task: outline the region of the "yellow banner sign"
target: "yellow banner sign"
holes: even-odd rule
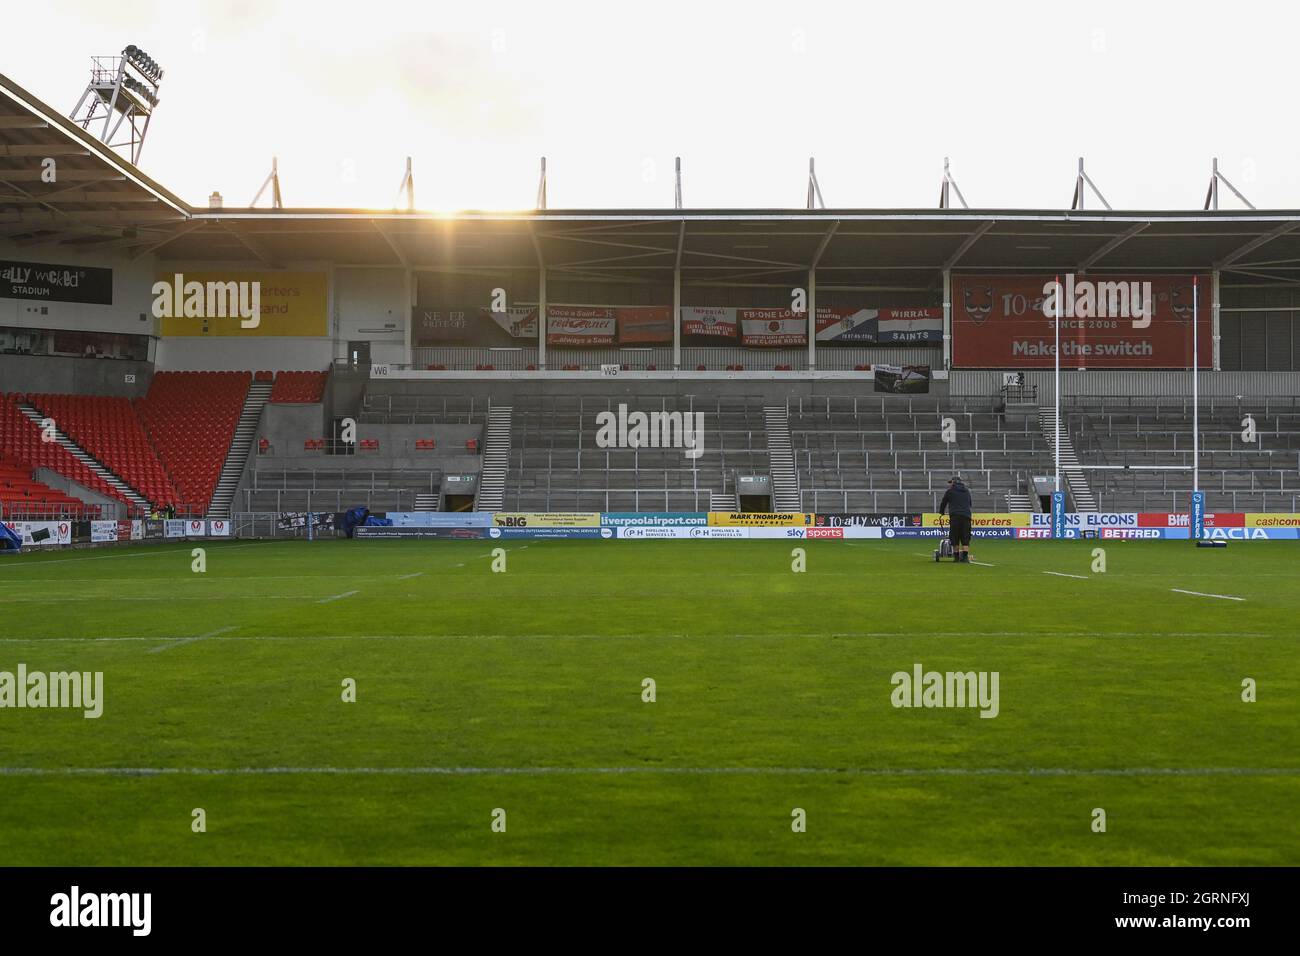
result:
[[[495,527],[510,528],[562,528],[601,527],[600,513],[494,513],[493,518]]]
[[[1004,528],[1026,528],[1032,526],[1032,515],[1027,513],[975,513],[972,517],[972,528],[983,528],[987,529]],[[927,527],[949,527],[949,516],[936,513],[922,513],[922,526]]]
[[[1281,513],[1244,513],[1244,526],[1248,528],[1300,528],[1300,515]]]
[[[810,513],[725,513],[709,512],[708,523],[712,526],[755,527],[765,526],[790,527],[805,527],[814,525],[814,516]]]
[[[159,274],[153,288],[153,314],[160,320],[162,336],[181,337],[227,336],[304,337],[328,335],[327,275],[320,272],[172,272]]]

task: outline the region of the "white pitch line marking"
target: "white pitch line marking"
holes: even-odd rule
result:
[[[0,569],[25,567],[30,568],[58,564],[97,560],[122,559],[163,555],[188,554],[192,548],[182,549],[162,549],[136,552],[127,554],[119,553],[82,557],[35,561],[25,561],[19,557],[21,563],[0,565]],[[221,552],[259,546],[260,542],[219,548]]]
[[[652,639],[669,640],[712,638],[731,640],[743,639],[892,638],[915,638],[916,631],[872,632],[795,633],[674,634],[509,634],[487,633],[344,635],[238,635],[204,637],[205,640],[229,642],[286,641],[298,642],[319,641],[430,640],[648,640]],[[1043,631],[953,632],[929,631],[925,636],[944,638],[1006,637],[1171,638],[1236,638],[1245,637],[1266,639],[1283,637],[1280,633],[1231,631],[1191,632],[1185,631],[1163,632],[1057,631]],[[0,644],[114,643],[135,643],[157,641],[162,637],[102,636],[98,637],[0,637]]]
[[[318,600],[316,603],[322,604],[349,597],[359,593],[358,589],[345,592]]]
[[[990,567],[995,567],[996,565],[984,562],[976,561],[972,559],[969,563],[981,566]]]
[[[1041,573],[1048,575],[1084,580],[1088,580],[1087,576],[1051,571],[1042,571]]]
[[[1245,598],[1235,596],[1200,592],[1175,588],[1169,589],[1174,592],[1197,596],[1238,601],[1245,601]]]
[[[421,576],[426,572],[421,571],[399,576],[398,580],[406,580]]]
[[[881,777],[1141,777],[1300,776],[1300,768],[1205,767],[1177,768],[1146,767],[1090,768],[1039,767],[1019,768],[990,767],[886,768],[777,767],[663,767],[641,766],[603,767],[565,767],[545,766],[523,767],[422,766],[400,767],[282,767],[215,768],[181,767],[0,767],[0,776],[69,777],[74,776],[250,776],[273,775],[380,775],[403,776],[442,775],[452,776],[637,775],[807,775]]]
[[[229,626],[202,635],[186,638],[152,648],[148,653],[156,653],[171,648],[207,639],[213,638],[217,636],[237,629],[237,626]]]

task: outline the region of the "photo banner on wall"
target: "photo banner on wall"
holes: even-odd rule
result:
[[[1193,279],[1191,275],[1069,275],[1062,275],[1061,366],[1067,368],[1191,368],[1192,362]],[[1052,368],[1055,364],[1056,308],[1053,275],[953,275],[952,282],[953,365],[971,368]],[[1200,276],[1198,307],[1199,364],[1206,369],[1212,365],[1213,350],[1209,276]]]
[[[231,336],[282,337],[322,337],[329,334],[327,307],[327,276],[324,272],[177,271],[157,274],[153,293],[154,314],[161,320],[161,334],[166,337],[212,337]],[[250,325],[237,314],[237,307],[258,302],[255,324]]]

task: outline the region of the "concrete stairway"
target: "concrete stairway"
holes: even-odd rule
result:
[[[1008,511],[1014,513],[1033,513],[1034,511],[1032,499],[1029,495],[1021,493],[1014,493],[1008,492],[1005,497]]]
[[[273,382],[254,380],[245,398],[240,418],[207,511],[208,515],[218,517],[229,517],[232,503],[256,436],[256,431],[263,409],[267,403],[273,387]]]
[[[54,440],[68,451],[72,456],[80,461],[133,504],[147,510],[150,506],[150,502],[118,476],[57,428],[55,422],[52,434]],[[21,401],[17,403],[21,412],[43,429],[46,416],[33,406],[25,401]]]
[[[787,409],[783,406],[765,406],[764,410],[769,456],[769,464],[772,487],[772,506],[776,512],[798,512],[802,508],[798,476],[795,466],[789,426]]]
[[[1098,512],[1097,501],[1087,482],[1085,474],[1081,468],[1067,430],[1062,429],[1053,408],[1040,408],[1039,413],[1040,426],[1053,454],[1058,430],[1060,430],[1060,462],[1061,474],[1066,488],[1077,512]]]
[[[484,435],[482,465],[475,505],[476,511],[500,511],[503,506],[506,478],[509,466],[511,438],[512,407],[494,405],[490,408]]]
[[[738,510],[738,503],[737,496],[733,493],[724,494],[720,493],[711,493],[709,510],[714,512],[733,513]]]

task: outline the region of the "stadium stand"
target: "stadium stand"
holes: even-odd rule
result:
[[[127,504],[128,500],[58,443],[44,441],[39,426],[21,412],[18,406],[19,396],[11,394],[0,395],[0,453],[8,463],[25,466],[31,469],[46,468],[103,495]]]
[[[1063,414],[1080,457],[1091,465],[1109,466],[1104,470],[1089,470],[1089,480],[1104,511],[1177,511],[1184,507],[1191,487],[1192,405],[1181,398],[1077,397],[1066,400]],[[1296,511],[1300,498],[1300,398],[1202,401],[1199,411],[1201,440],[1199,461],[1201,489],[1206,492],[1207,510],[1231,512]],[[1248,414],[1254,422],[1256,441],[1243,441],[1244,420]]]
[[[509,511],[708,511],[714,496],[734,495],[737,474],[767,475],[770,467],[762,397],[721,396],[700,401],[688,396],[553,396],[515,397],[505,504]],[[597,416],[604,412],[617,413],[620,404],[626,404],[628,412],[702,413],[704,417],[704,452],[698,459],[685,456],[683,448],[601,448],[597,443]]]
[[[98,517],[100,509],[36,480],[30,467],[0,457],[0,514],[10,517],[35,518],[79,517]]]
[[[143,428],[129,400],[109,395],[28,395],[28,401],[43,414],[53,419],[60,430],[147,500],[156,505],[177,504],[180,496]]]
[[[136,401],[136,410],[179,493],[178,508],[187,513],[205,513],[211,500],[235,432],[252,379],[250,372],[159,372],[154,377],[146,397]]]
[[[1051,452],[1035,420],[1018,421],[999,415],[994,399],[923,396],[900,398],[870,395],[852,398],[821,397],[786,402],[805,511],[923,512],[936,510],[949,476],[960,472],[984,511],[1007,511],[1009,496],[1024,495],[1032,475],[1050,467]],[[943,439],[943,423],[950,417],[953,421],[952,442]]]
[[[259,464],[253,471],[248,486],[243,490],[237,510],[252,512],[340,511],[359,505],[376,512],[391,510],[435,510],[442,486],[443,473],[440,469],[370,468],[310,468]],[[420,507],[425,497],[429,495],[435,506],[431,509]]]

